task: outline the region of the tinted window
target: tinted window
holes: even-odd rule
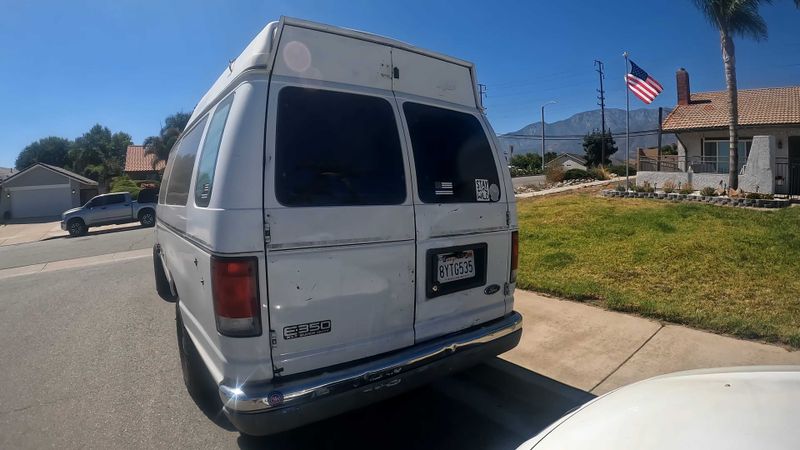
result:
[[[382,98],[312,89],[289,87],[281,90],[278,105],[276,151],[276,198],[285,206],[326,206],[399,204],[405,200],[405,172],[396,120],[390,103]]]
[[[105,197],[95,197],[87,203],[86,207],[97,207],[105,205],[106,203]]]
[[[195,158],[206,120],[205,118],[176,144],[177,149],[173,149],[174,155],[170,155],[170,159],[174,158],[173,165],[168,182],[166,197],[166,204],[185,206],[187,201],[190,183],[194,165]]]
[[[498,201],[500,193],[499,177],[490,145],[481,125],[477,118],[469,114],[415,103],[405,103],[403,107],[409,130],[415,162],[419,197],[425,203],[457,203],[483,201]]]
[[[169,157],[163,174],[158,197],[158,203],[163,204],[165,203],[167,187],[175,158]]]
[[[203,145],[199,162],[195,185],[195,201],[198,206],[208,206],[212,192],[213,182],[218,153],[226,121],[233,99],[233,95],[231,95],[218,105],[210,122]]]
[[[106,197],[106,204],[110,205],[123,203],[125,200],[125,195],[123,194],[116,194],[114,195],[110,195]]]

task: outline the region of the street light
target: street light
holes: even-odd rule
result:
[[[542,172],[546,171],[545,170],[545,118],[544,114],[545,110],[545,106],[552,104],[556,104],[558,101],[551,100],[541,106],[541,115],[542,135],[541,139],[542,143]]]

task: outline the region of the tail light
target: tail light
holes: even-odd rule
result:
[[[256,258],[225,258],[211,257],[211,285],[217,329],[220,334],[235,337],[242,337],[259,336],[262,332],[257,278],[258,274]]]
[[[519,255],[519,244],[518,231],[513,231],[511,235],[511,254],[510,277],[509,283],[515,283],[517,274]]]

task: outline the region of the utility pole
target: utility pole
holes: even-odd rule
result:
[[[556,104],[556,101],[549,101],[541,106],[541,123],[542,129],[541,144],[542,150],[541,148],[542,156],[542,172],[546,171],[545,170],[545,114],[544,116],[545,110],[545,106],[552,104]]]
[[[603,62],[599,60],[595,60],[594,63],[597,68],[596,70],[599,75],[600,89],[598,90],[599,96],[598,94],[599,105],[601,109],[601,130],[602,134],[601,143],[601,166],[604,166],[606,145],[605,122],[605,114],[604,110],[605,106],[604,85],[603,86],[604,72]]]

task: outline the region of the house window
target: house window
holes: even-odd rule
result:
[[[721,139],[704,139],[700,161],[692,165],[694,172],[707,173],[727,173],[729,170],[729,141]],[[748,159],[752,143],[752,139],[740,139],[738,142],[738,153],[739,155],[738,168],[740,171]]]

